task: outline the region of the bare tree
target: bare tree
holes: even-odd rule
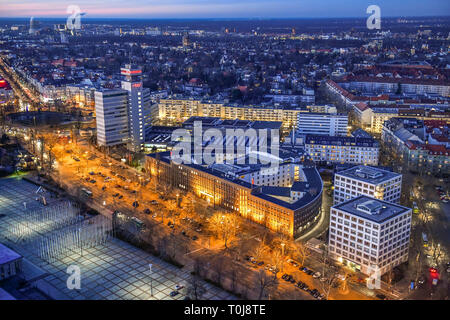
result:
[[[294,255],[294,256],[301,264],[303,266],[306,260],[311,254],[310,250],[306,247],[305,243],[299,241],[295,241],[293,245]]]
[[[284,258],[285,258],[281,251],[277,250],[274,250],[271,256],[271,262],[272,264],[275,268],[275,278],[279,271],[282,271],[284,266]]]
[[[326,251],[325,249],[322,256],[321,255],[322,276],[321,285],[323,294],[324,294],[326,299],[328,300],[332,287],[333,287],[337,280],[338,272],[338,268],[334,266],[332,260],[329,258],[327,249]]]
[[[271,276],[263,270],[261,270],[256,274],[255,283],[259,291],[258,292],[258,300],[262,300],[264,296],[268,295],[271,289],[275,288],[278,284],[278,280],[275,276]]]
[[[233,293],[236,289],[236,282],[240,277],[240,272],[238,266],[234,265],[236,264],[234,263],[233,262],[230,271],[231,289],[231,291],[233,291]]]
[[[224,242],[225,249],[228,249],[227,245],[230,238],[234,236],[237,230],[239,221],[234,213],[233,214],[222,212],[218,212],[211,218],[210,223],[211,228],[218,238],[221,238]]]
[[[266,245],[265,245],[263,241],[260,241],[253,250],[253,255],[257,261],[260,261],[264,254],[268,249]]]
[[[203,285],[201,280],[197,275],[193,274],[192,274],[189,280],[186,290],[186,295],[192,300],[201,300],[203,295],[207,292]]]

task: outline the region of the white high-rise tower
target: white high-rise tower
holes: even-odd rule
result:
[[[122,89],[128,91],[128,117],[130,140],[129,148],[136,152],[142,151],[144,147],[145,133],[145,120],[150,108],[150,92],[148,88],[143,88],[142,75],[142,70],[127,63],[124,68],[121,68],[121,73],[124,78],[121,83]]]

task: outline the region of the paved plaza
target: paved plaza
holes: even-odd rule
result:
[[[14,236],[11,232],[15,215],[26,210],[36,210],[44,208],[42,204],[35,200],[38,187],[19,178],[2,178],[0,182],[0,241],[23,255],[30,265],[36,266],[44,271],[43,280],[52,288],[52,292],[57,292],[56,298],[61,299],[96,300],[159,300],[163,299],[174,300],[185,299],[185,289],[180,290],[180,294],[174,297],[169,296],[177,284],[186,287],[190,276],[189,272],[182,270],[127,243],[115,238],[108,240],[105,244],[94,247],[82,249],[82,253],[77,250],[72,254],[56,258],[50,262],[44,261],[31,252],[28,248],[14,241]],[[232,295],[208,283],[202,282],[206,292],[202,299],[215,299],[219,300],[236,299]],[[77,265],[81,271],[81,288],[71,290],[67,288],[66,281],[70,275],[65,272],[70,265]],[[48,205],[62,200],[46,197]],[[152,276],[150,272],[149,264],[152,264]],[[153,286],[153,296],[150,294]]]

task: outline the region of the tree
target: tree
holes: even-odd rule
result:
[[[238,220],[235,214],[227,213],[223,212],[219,212],[215,214],[210,220],[210,224],[211,228],[218,238],[221,238],[224,242],[225,249],[228,249],[227,245],[230,238],[235,235],[238,228]]]
[[[186,290],[186,295],[192,300],[201,300],[202,296],[206,293],[206,289],[204,287],[200,278],[196,275],[192,274],[189,280]]]
[[[325,249],[320,259],[322,268],[321,273],[322,271],[322,277],[327,280],[321,282],[322,291],[325,296],[325,297],[328,301],[329,295],[334,284],[336,283],[337,279],[338,272],[339,268],[335,267],[332,261],[329,257],[327,249],[326,251]]]
[[[201,280],[200,279],[200,274],[203,268],[202,261],[200,258],[195,258],[193,266],[193,270],[189,279],[189,281],[186,290],[186,295],[192,300],[200,300],[206,291]]]
[[[260,241],[256,246],[253,251],[253,255],[257,261],[260,261],[264,254],[267,250],[268,249],[266,245],[265,245],[263,241]]]
[[[269,294],[270,290],[274,288],[278,285],[278,281],[275,274],[275,276],[270,276],[265,270],[261,269],[257,274],[255,279],[255,283],[259,291],[258,292],[258,300],[262,300],[263,297]]]
[[[302,264],[300,265],[304,265],[306,258],[311,255],[311,254],[310,250],[306,247],[305,243],[299,241],[295,241],[293,245],[294,254],[294,258],[296,258]]]
[[[271,256],[271,262],[274,267],[275,267],[275,278],[279,271],[282,271],[284,266],[284,256],[280,250],[274,250]]]

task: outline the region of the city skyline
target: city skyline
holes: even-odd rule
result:
[[[125,4],[120,1],[108,1],[107,6],[105,1],[98,1],[94,3],[84,0],[80,0],[75,3],[71,1],[61,1],[49,0],[37,2],[25,0],[8,3],[4,0],[0,0],[3,7],[0,17],[68,17],[67,8],[71,5],[78,6],[83,13],[90,18],[134,18],[138,19],[149,18],[172,18],[176,19],[189,18],[259,18],[263,19],[276,18],[352,18],[369,16],[366,12],[367,7],[371,5],[378,5],[381,9],[381,14],[386,17],[427,16],[444,16],[450,12],[450,3],[443,0],[433,0],[425,2],[414,0],[406,6],[399,0],[389,1],[383,0],[375,2],[366,0],[351,0],[344,3],[329,0],[311,1],[313,0],[299,1],[286,0],[276,1],[269,0],[223,1],[188,0],[190,1],[175,0],[163,1],[159,0],[148,2],[140,0],[131,0]]]

